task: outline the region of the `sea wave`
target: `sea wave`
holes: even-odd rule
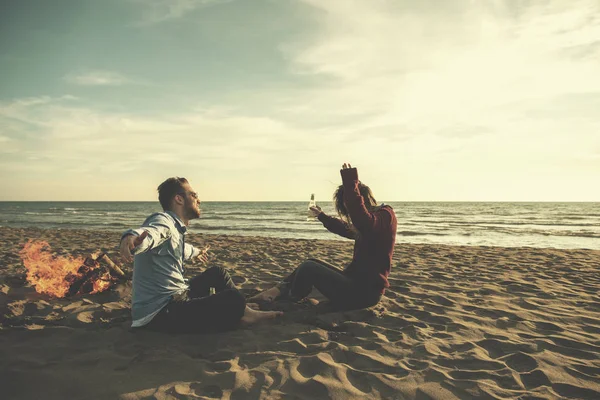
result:
[[[596,232],[595,231],[583,230],[579,231],[567,230],[529,229],[507,229],[503,227],[495,227],[491,226],[482,232],[488,231],[487,232],[512,236],[533,236],[556,237],[571,237],[594,238],[600,238],[600,231]]]
[[[454,203],[403,203],[391,203],[396,210],[398,222],[397,241],[408,243],[488,244],[517,246],[525,244],[575,248],[579,246],[600,249],[600,203],[584,204],[558,203],[554,205],[545,203],[532,204]],[[35,227],[49,229],[82,229],[120,231],[129,228],[139,227],[146,217],[161,208],[157,202],[74,202],[0,202],[0,225],[15,227]],[[339,238],[329,232],[318,222],[306,221],[306,206],[305,202],[289,203],[215,203],[207,203],[199,220],[193,221],[190,228],[193,233],[217,234],[221,233],[258,236],[312,238]],[[334,210],[325,207],[325,211],[334,215]]]
[[[189,228],[193,231],[234,231],[265,232],[297,232],[314,233],[315,229],[306,229],[285,227],[267,226],[238,226],[234,225],[228,226],[221,226],[199,225],[194,225]]]
[[[397,231],[397,235],[404,236],[448,236],[451,234],[447,233],[442,233],[426,232],[406,231]]]
[[[491,226],[495,225],[508,226],[524,226],[529,225],[536,226],[557,226],[582,227],[595,226],[600,227],[600,220],[596,223],[593,222],[589,223],[579,223],[557,222],[542,222],[543,220],[537,220],[541,222],[531,222],[507,221],[495,221],[491,220],[485,221],[467,221],[445,220],[419,219],[409,219],[406,221],[402,221],[402,223],[410,222],[414,224],[443,224],[461,226]]]
[[[263,212],[265,211],[258,210],[254,212],[229,211],[211,211],[212,213],[222,215],[256,215],[261,212],[265,213]]]
[[[235,216],[231,215],[231,216],[209,215],[202,215],[199,219],[204,220],[235,221],[283,221],[292,220],[296,218],[290,215],[286,217],[287,216],[267,216],[256,214],[248,215],[250,214],[244,214],[240,217],[236,217],[243,214],[235,214]]]

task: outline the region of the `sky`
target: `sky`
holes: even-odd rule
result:
[[[329,201],[340,180],[339,168],[346,161],[357,167],[361,181],[370,186],[379,201],[600,201],[600,0],[421,0],[370,1],[332,0],[52,0],[0,0],[0,201],[42,200],[55,201],[151,201],[157,198],[156,187],[169,176],[185,176],[204,201],[307,200],[315,193],[317,201]]]

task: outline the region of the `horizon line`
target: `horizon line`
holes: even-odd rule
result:
[[[600,203],[600,200],[388,200],[378,203],[380,204],[388,202],[399,203]],[[46,202],[79,203],[159,203],[159,200],[0,200],[0,203],[48,203]],[[266,203],[270,202],[289,203],[308,202],[308,200],[207,200],[200,203]]]

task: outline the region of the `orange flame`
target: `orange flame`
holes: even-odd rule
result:
[[[80,268],[84,263],[85,259],[81,257],[61,256],[53,256],[50,251],[50,247],[48,243],[44,241],[35,241],[29,240],[19,253],[27,270],[26,280],[34,286],[37,292],[56,297],[65,297],[69,290],[72,283],[83,276],[85,269],[84,267],[80,273]],[[96,279],[93,283],[93,289],[90,294],[97,293],[107,289],[110,285],[111,279],[109,272],[105,272]]]
[[[110,287],[112,278],[111,277],[109,272],[108,271],[104,273],[93,283],[93,290],[89,293],[92,294],[102,292]]]

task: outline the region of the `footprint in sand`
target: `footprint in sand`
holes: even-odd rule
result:
[[[217,385],[208,385],[204,386],[199,383],[195,383],[190,385],[190,389],[192,390],[195,395],[211,398],[223,398],[223,390]]]
[[[538,330],[544,330],[548,331],[561,332],[565,330],[561,327],[555,324],[551,323],[536,321],[533,322]]]
[[[232,281],[237,285],[240,285],[247,282],[248,280],[247,278],[239,275],[235,275],[232,277]]]
[[[600,392],[595,390],[579,387],[564,383],[556,383],[552,385],[552,389],[558,393],[561,396],[565,398],[593,399],[600,399]]]
[[[408,358],[404,360],[400,361],[400,365],[405,367],[407,370],[414,371],[421,371],[426,370],[430,366],[428,362],[420,361],[422,360]]]
[[[527,390],[534,389],[541,386],[551,386],[551,382],[547,375],[542,371],[538,369],[527,373],[521,373],[520,378],[523,384]]]
[[[522,352],[518,352],[498,359],[505,362],[508,367],[520,373],[529,372],[535,369],[539,366],[538,362],[532,357]]]

